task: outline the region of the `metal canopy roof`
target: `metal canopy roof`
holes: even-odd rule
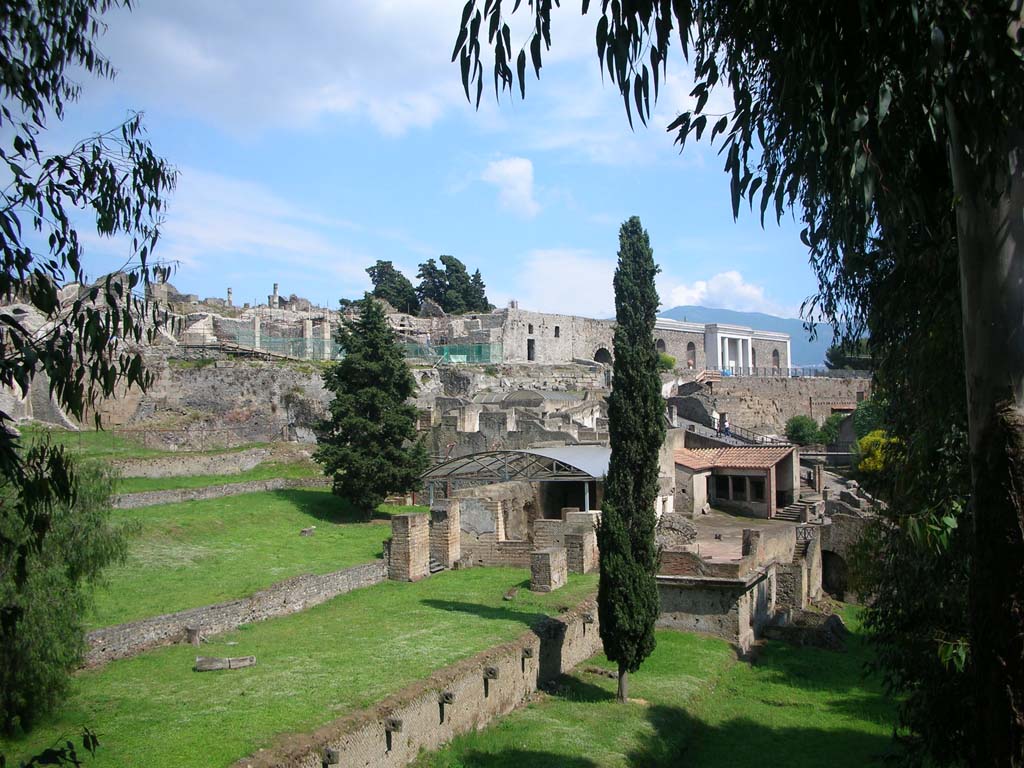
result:
[[[593,445],[582,445],[522,450],[506,450],[482,452],[451,459],[428,470],[422,477],[423,481],[442,480],[466,480],[490,482],[521,481],[576,481],[603,480],[606,474],[611,451],[608,447]]]

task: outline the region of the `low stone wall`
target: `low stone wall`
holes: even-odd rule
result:
[[[383,582],[387,577],[387,567],[382,560],[322,575],[305,574],[277,583],[246,598],[155,617],[92,631],[86,637],[89,648],[85,658],[85,666],[96,666],[118,659],[127,658],[152,648],[186,641],[186,627],[198,627],[202,636],[215,635],[236,629],[240,625],[298,612],[353,590]]]
[[[255,448],[250,450],[213,454],[191,454],[187,452],[174,453],[154,458],[124,459],[110,461],[113,468],[123,477],[136,477],[157,478],[208,475],[225,475],[236,474],[253,469],[271,455],[271,450],[264,448]]]
[[[515,640],[438,671],[426,680],[412,685],[368,709],[349,715],[308,735],[283,739],[278,746],[266,749],[235,763],[235,768],[268,768],[273,765],[294,768],[320,768],[324,766],[359,766],[363,768],[383,768],[408,765],[423,750],[436,750],[461,733],[480,729],[496,717],[507,714],[519,706],[539,687],[602,650],[594,603],[589,602],[557,618],[547,618]]]
[[[121,509],[132,509],[165,504],[204,500],[251,493],[286,489],[324,487],[331,485],[328,477],[313,477],[311,478],[277,478],[194,488],[142,492],[112,496],[111,507]]]

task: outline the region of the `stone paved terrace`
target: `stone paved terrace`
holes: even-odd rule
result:
[[[769,531],[776,531],[787,528],[795,528],[796,524],[786,521],[754,518],[712,509],[710,513],[696,516],[693,521],[697,528],[698,534],[695,544],[697,553],[705,560],[718,563],[737,562],[741,559],[743,529],[755,529]],[[715,539],[715,534],[721,534],[721,540]]]

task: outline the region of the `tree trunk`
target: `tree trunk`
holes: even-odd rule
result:
[[[628,699],[628,670],[625,665],[620,663],[618,669],[618,678],[617,701],[620,703],[626,703]]]
[[[971,629],[971,668],[975,681],[973,765],[1024,766],[1024,131],[1010,131],[1003,146],[1001,170],[994,179],[982,171],[960,143],[956,113],[949,104],[950,158],[956,198],[972,487],[973,533],[970,597]]]

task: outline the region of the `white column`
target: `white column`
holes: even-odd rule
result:
[[[728,365],[728,343],[727,339],[724,335],[720,337],[721,357],[720,368],[725,369]]]

